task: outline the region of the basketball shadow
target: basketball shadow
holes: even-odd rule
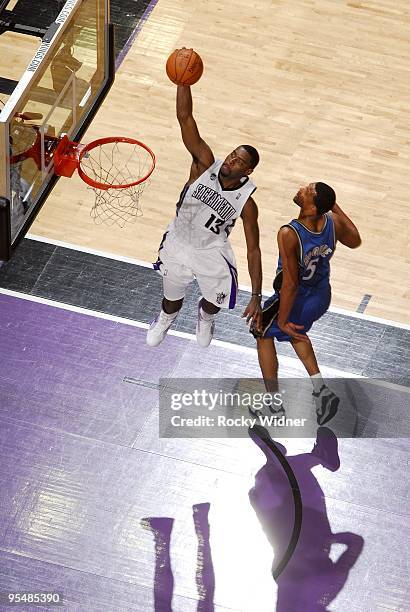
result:
[[[324,612],[342,589],[351,570],[361,553],[364,541],[361,536],[350,532],[332,533],[328,518],[324,493],[311,470],[315,466],[321,464],[332,472],[340,467],[336,436],[329,428],[319,427],[316,442],[311,452],[289,457],[286,460],[296,478],[302,501],[302,517],[299,536],[293,551],[283,570],[278,575],[277,568],[288,551],[295,524],[294,494],[283,469],[272,449],[272,443],[282,455],[286,455],[286,448],[271,439],[267,430],[259,425],[249,430],[250,437],[266,456],[266,463],[255,476],[255,485],[249,492],[249,498],[275,554],[272,571],[278,586],[276,612],[293,612],[301,610],[308,612]],[[332,544],[343,544],[346,548],[336,561],[331,560],[330,553]]]

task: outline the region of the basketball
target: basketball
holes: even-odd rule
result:
[[[166,71],[169,78],[174,84],[190,86],[196,83],[201,78],[203,71],[203,63],[201,57],[192,49],[181,48],[174,51],[169,57],[166,64]]]

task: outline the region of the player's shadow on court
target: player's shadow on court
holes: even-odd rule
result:
[[[308,612],[324,612],[342,589],[351,570],[361,553],[364,541],[361,536],[350,532],[332,533],[327,514],[324,493],[311,470],[315,466],[320,464],[332,471],[336,471],[340,465],[337,447],[337,438],[331,430],[325,427],[318,428],[316,443],[311,452],[286,458],[296,478],[302,499],[302,517],[300,533],[294,551],[284,569],[276,579],[278,590],[276,612],[293,612],[301,610]],[[263,452],[267,461],[255,476],[255,485],[249,492],[249,498],[268,539],[274,549],[275,557],[272,569],[273,574],[287,552],[295,522],[295,508],[293,492],[287,477],[275,454],[263,438],[272,443],[268,431],[260,425],[249,430],[250,437]],[[332,544],[344,545],[345,549],[334,562],[330,556]],[[279,443],[273,442],[282,455],[286,455],[286,448]]]
[[[174,520],[168,517],[146,517],[141,520],[142,527],[151,531],[154,537],[155,553],[154,598],[154,612],[172,612],[172,601],[174,586],[174,581],[171,563],[170,550],[171,536]],[[196,581],[198,596],[197,612],[214,612],[214,601],[215,580],[210,543],[210,530],[208,518],[210,503],[202,503],[193,506],[193,522],[198,541],[196,575]]]

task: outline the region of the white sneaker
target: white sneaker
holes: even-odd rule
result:
[[[178,312],[170,315],[161,310],[160,314],[151,322],[147,333],[146,340],[147,345],[151,347],[155,347],[159,345],[164,339],[169,329],[176,318]]]
[[[198,314],[196,330],[196,336],[198,345],[204,348],[208,347],[210,344],[213,336],[215,325],[214,318],[208,320],[203,318],[201,314],[201,307],[199,302],[198,307]]]

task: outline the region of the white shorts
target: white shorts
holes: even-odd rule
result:
[[[238,288],[237,272],[235,258],[231,247],[229,243],[206,249],[197,249],[177,238],[172,231],[167,231],[164,235],[158,251],[158,261],[152,266],[163,276],[164,297],[172,302],[185,297],[186,287],[196,278],[203,297],[209,302],[220,308],[226,308],[233,309],[235,306]]]

